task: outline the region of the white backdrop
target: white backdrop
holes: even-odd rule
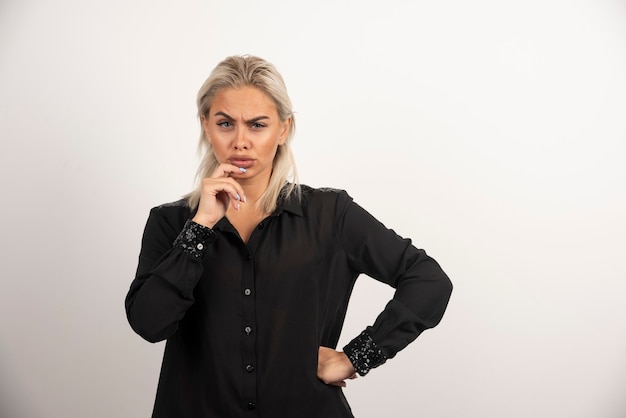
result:
[[[453,280],[455,290],[443,322],[369,376],[349,382],[346,393],[357,417],[626,418],[626,255],[626,3],[617,0],[433,1],[319,1],[299,4],[288,0],[166,1],[1,0],[0,5],[0,178],[2,194],[0,270],[0,415],[4,418],[71,418],[148,417],[151,411],[163,347],[142,341],[127,325],[122,302],[134,274],[142,231],[150,208],[190,191],[197,161],[195,151],[198,129],[194,105],[196,91],[215,64],[227,55],[251,53],[272,61],[284,75],[297,113],[296,153],[302,183],[343,188],[376,217],[435,256]],[[393,291],[363,276],[356,287],[340,346],[373,321]]]

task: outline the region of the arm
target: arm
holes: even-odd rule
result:
[[[168,218],[159,208],[151,210],[144,232],[136,277],[132,283],[125,302],[127,317],[132,328],[145,339],[151,342],[161,341],[173,335],[178,328],[178,323],[184,316],[187,310],[194,302],[193,291],[203,272],[201,258],[215,239],[215,235],[211,229],[190,221],[186,222],[180,231],[180,225],[183,221]]]
[[[176,208],[155,208],[151,212],[145,228],[137,273],[126,298],[126,311],[129,322],[134,330],[145,339],[151,342],[162,341],[177,332],[179,322],[194,302],[193,291],[203,273],[202,259],[208,248],[215,241],[215,234],[211,229],[225,214],[229,203],[235,209],[239,209],[241,201],[245,202],[245,195],[241,187],[230,175],[244,170],[230,164],[220,164],[214,171],[211,176],[202,180],[202,187],[199,205],[193,220],[187,220],[188,211],[172,212]]]
[[[397,289],[392,299],[378,316],[373,325],[366,328],[363,332],[344,347],[344,351],[360,375],[365,375],[369,370],[382,364],[388,359],[392,358],[425,330],[436,326],[440,321],[446,308],[452,289],[452,284],[437,262],[427,255],[425,251],[414,247],[409,239],[403,239],[380,223],[362,208],[353,202],[347,194],[343,193],[338,200],[337,213],[339,238],[353,268]]]

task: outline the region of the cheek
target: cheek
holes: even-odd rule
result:
[[[209,140],[209,142],[211,151],[219,162],[222,163],[228,150],[228,148],[224,143],[224,142],[212,137],[210,142]]]
[[[275,161],[276,159],[282,151],[282,147],[275,145],[272,150],[273,156],[272,160]]]

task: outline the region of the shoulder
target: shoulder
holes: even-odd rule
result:
[[[191,215],[191,210],[186,199],[181,199],[176,201],[161,204],[152,208],[150,212],[150,218],[158,218],[163,220],[170,224],[177,225],[182,225]]]
[[[301,194],[304,207],[311,211],[320,211],[328,213],[335,213],[339,210],[340,211],[352,202],[352,199],[348,193],[344,190],[335,188],[327,187],[314,188],[307,185],[301,185]]]
[[[165,203],[159,205],[153,208],[153,210],[166,210],[171,209],[175,210],[186,209],[184,208],[189,209],[189,205],[187,199],[181,199],[173,202]]]
[[[314,188],[310,186],[302,184],[301,186],[301,193],[303,198],[307,198],[330,199],[335,200],[342,197],[349,197],[348,193],[344,190],[335,188],[326,187]]]

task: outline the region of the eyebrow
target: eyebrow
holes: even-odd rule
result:
[[[257,117],[256,117],[249,120],[244,120],[244,123],[248,124],[252,124],[265,119],[270,119],[270,117],[268,116],[262,115]],[[235,120],[234,118],[227,114],[223,112],[219,111],[214,114],[214,116],[222,116],[230,120]]]

